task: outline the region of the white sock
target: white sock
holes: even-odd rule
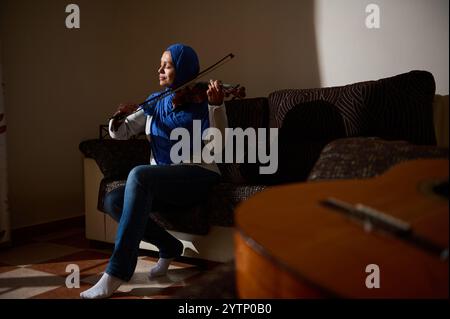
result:
[[[171,262],[175,259],[173,258],[160,258],[155,266],[150,269],[149,277],[153,278],[155,277],[162,276],[166,275],[166,274]]]
[[[80,293],[80,297],[83,299],[96,299],[107,298],[111,296],[120,286],[124,281],[115,277],[111,276],[106,273],[104,273],[100,280],[92,287],[84,292]]]

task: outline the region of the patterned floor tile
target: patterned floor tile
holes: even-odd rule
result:
[[[174,260],[171,264],[171,266],[173,266],[179,268],[196,267],[198,267],[194,265],[186,262]]]
[[[11,266],[6,264],[0,263],[0,273],[7,272],[13,270],[17,268],[17,266]]]
[[[158,259],[158,257],[142,256],[144,257],[139,257],[142,259],[146,261],[153,262],[153,263],[157,263]]]
[[[48,273],[38,271],[25,267],[21,267],[14,270],[6,272],[0,274],[0,299],[17,299],[30,298],[39,294],[53,290],[65,284],[65,279]]]
[[[7,298],[21,299],[25,298],[42,299],[77,299],[82,291],[88,289],[97,282],[105,270],[112,252],[113,245],[97,247],[85,238],[84,229],[77,226],[73,228],[33,237],[28,241],[0,251],[0,299]],[[171,263],[167,276],[155,278],[148,278],[149,270],[158,262],[158,254],[140,250],[140,255],[135,272],[130,282],[123,284],[111,299],[160,299],[169,298],[179,290],[194,282],[203,274],[207,272],[209,268],[182,258]],[[70,264],[78,265],[80,272],[80,288],[66,288],[66,278],[72,273],[65,268]]]
[[[60,276],[66,277],[71,271],[66,271],[67,266],[71,264],[78,266],[80,273],[81,277],[86,276],[84,277],[90,276],[95,274],[94,270],[98,270],[98,266],[102,266],[105,268],[110,256],[110,255],[94,251],[87,250],[83,250],[78,252],[42,262],[36,264],[30,265],[30,268],[40,271],[42,271]]]
[[[81,282],[80,283],[80,287],[78,288],[68,288],[64,286],[33,296],[32,299],[80,299],[80,293],[92,287],[92,285]]]
[[[133,296],[136,297],[150,297],[158,295],[160,296],[168,294],[163,289],[175,285],[179,287],[184,285],[184,281],[188,278],[194,275],[200,271],[194,267],[182,268],[175,266],[171,266],[168,271],[167,276],[164,276],[151,279],[148,277],[149,269],[156,264],[155,262],[147,260],[144,258],[139,258],[134,275],[130,281],[121,286],[113,297],[116,298],[121,298]],[[81,280],[85,283],[95,284],[100,278],[102,274],[100,273],[83,279]]]
[[[194,264],[186,262],[175,260],[171,262],[171,267],[179,268],[196,267]],[[156,263],[158,261],[159,257],[143,256],[142,259],[147,261]]]

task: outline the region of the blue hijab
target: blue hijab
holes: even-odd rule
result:
[[[174,94],[172,93],[150,106],[144,108],[145,115],[152,116],[152,120],[150,129],[151,147],[154,158],[158,165],[171,165],[170,152],[172,146],[178,142],[177,140],[170,140],[170,134],[173,129],[180,127],[185,127],[189,132],[191,137],[190,146],[192,155],[193,120],[201,120],[201,128],[202,132],[209,127],[209,118],[208,105],[207,101],[200,103],[187,103],[174,109],[172,103]],[[167,48],[171,55],[175,70],[175,79],[170,89],[174,89],[187,82],[193,79],[198,75],[200,67],[198,57],[196,53],[191,47],[181,44],[174,44]],[[161,91],[148,96],[147,100],[161,93]]]

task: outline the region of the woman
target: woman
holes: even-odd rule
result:
[[[193,120],[201,120],[202,131],[213,125],[223,129],[226,125],[225,109],[223,103],[224,95],[219,81],[210,81],[207,93],[208,101],[200,103],[186,103],[175,108],[172,103],[173,93],[140,111],[133,113],[137,106],[132,104],[121,105],[115,115],[121,114],[128,115],[123,122],[110,120],[110,134],[112,138],[125,139],[144,131],[151,142],[151,154],[150,165],[137,166],[129,173],[125,187],[114,190],[105,198],[104,208],[119,224],[116,237],[114,250],[106,270],[97,284],[80,294],[81,298],[93,299],[109,297],[125,282],[131,279],[137,263],[139,243],[144,240],[158,246],[160,257],[157,264],[150,271],[150,277],[165,275],[172,260],[183,253],[183,244],[148,217],[156,200],[174,205],[192,205],[204,199],[213,185],[219,181],[220,173],[216,164],[173,164],[170,157],[170,149],[177,141],[170,140],[170,132],[177,127],[183,127],[189,130],[192,137]],[[197,55],[193,49],[183,44],[173,44],[161,56],[161,65],[158,71],[160,85],[168,90],[176,88],[197,76],[199,72],[199,63]],[[217,119],[220,119],[221,125],[217,125]],[[149,99],[159,93],[149,95]]]

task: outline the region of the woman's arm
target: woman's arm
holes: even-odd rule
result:
[[[228,121],[226,113],[226,109],[224,103],[224,95],[220,81],[216,81],[210,80],[207,92],[208,100],[209,120],[210,128],[215,128],[220,131],[221,135],[220,147],[218,147],[217,142],[220,142],[214,140],[213,136],[210,135],[206,140],[209,146],[214,148],[215,151],[221,152],[224,148],[227,141],[227,137],[224,130],[228,127]],[[211,142],[211,138],[213,139]]]
[[[225,128],[228,127],[228,121],[226,113],[226,109],[224,103],[220,104],[222,105],[208,105],[209,111],[209,115],[210,127],[214,127],[219,129],[223,135],[221,136],[225,136]]]
[[[225,130],[228,126],[228,121],[226,113],[226,108],[223,102],[221,105],[208,105],[209,113],[209,120],[210,128],[214,128],[220,130],[220,136],[207,135],[205,141],[210,149],[214,149],[214,153],[220,153],[223,151],[228,140]],[[220,140],[216,140],[216,138],[220,138]]]
[[[128,139],[133,136],[145,131],[146,120],[147,116],[145,115],[143,110],[141,110],[128,116],[120,123],[115,123],[113,119],[109,121],[109,133],[111,138],[115,139],[124,140]]]

